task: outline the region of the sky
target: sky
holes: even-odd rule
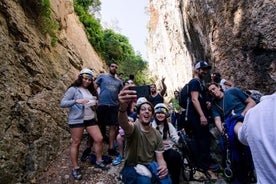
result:
[[[147,26],[149,18],[148,14],[146,12],[146,7],[149,0],[101,0],[101,18],[103,27],[112,28],[114,31],[127,37],[134,50],[136,54],[139,52],[144,60],[147,60],[146,49],[146,44],[145,46],[147,35]]]

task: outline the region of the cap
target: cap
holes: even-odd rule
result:
[[[80,71],[80,75],[87,74],[88,76],[88,77],[92,78],[93,77],[93,73],[92,70],[88,69],[89,68],[85,68]]]
[[[168,107],[163,103],[159,103],[154,107],[154,111],[155,115],[157,113],[163,113],[167,116],[165,117],[169,117],[170,116]]]
[[[206,61],[200,61],[196,63],[195,68],[196,69],[204,68],[207,69],[211,69],[211,66],[209,65],[208,64]]]

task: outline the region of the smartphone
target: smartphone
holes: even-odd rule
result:
[[[140,97],[145,97],[149,96],[150,92],[150,86],[148,85],[144,85],[140,86],[132,86],[128,88],[131,90],[135,90],[137,94],[138,99]]]

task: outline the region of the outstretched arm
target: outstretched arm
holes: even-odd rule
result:
[[[125,86],[121,91],[118,96],[119,100],[119,107],[118,118],[119,124],[123,129],[126,134],[128,134],[132,133],[133,129],[133,124],[128,122],[127,110],[128,104],[130,104],[136,97],[137,99],[136,91],[134,90],[128,90],[129,86]]]
[[[161,96],[164,96],[166,92],[167,88],[167,87],[164,81],[165,79],[165,77],[163,77],[161,81],[162,85],[162,90],[160,92]]]

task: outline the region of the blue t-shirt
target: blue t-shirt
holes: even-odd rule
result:
[[[218,100],[216,98],[214,101],[212,105],[212,114],[213,118],[216,117],[220,116],[223,119],[225,119],[231,115],[232,110],[234,110],[235,114],[241,114],[246,107],[247,104],[245,102],[248,97],[243,91],[237,88],[230,88],[224,92],[224,96],[223,98]]]
[[[95,81],[98,86],[100,87],[99,100],[98,105],[106,105],[115,106],[119,105],[118,95],[120,91],[123,87],[123,85],[122,81],[114,77],[109,74],[101,74],[103,75],[99,75]]]

